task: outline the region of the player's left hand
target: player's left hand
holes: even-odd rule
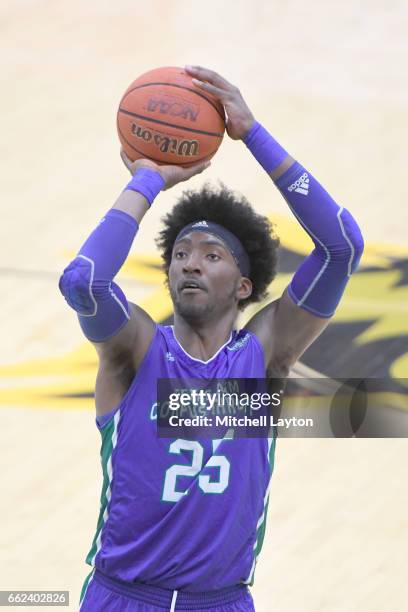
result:
[[[252,113],[248,107],[239,89],[215,72],[211,70],[198,66],[185,66],[186,72],[193,77],[194,84],[201,89],[214,95],[223,105],[225,109],[227,117],[227,123],[226,127],[228,135],[234,140],[243,139],[252,126],[255,120]]]

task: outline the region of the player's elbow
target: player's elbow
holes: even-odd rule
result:
[[[341,213],[338,217],[341,229],[341,238],[336,246],[332,249],[331,256],[331,262],[336,263],[342,263],[347,264],[347,271],[349,277],[357,268],[364,250],[364,240],[359,226],[354,218],[347,209],[342,209]]]
[[[65,269],[59,280],[59,289],[69,305],[79,314],[89,316],[93,316],[96,312],[97,308],[97,304],[94,293],[93,282],[93,261],[80,257],[76,257]]]
[[[357,268],[359,264],[361,258],[364,251],[364,241],[363,237],[359,228],[358,227],[358,231],[354,237],[353,242],[353,246],[354,252],[353,261],[351,267],[352,274]]]
[[[359,227],[353,218],[353,222],[352,231],[350,231],[347,237],[348,238],[349,252],[349,267],[348,274],[349,276],[357,270],[357,269],[364,250],[364,240],[361,231]]]

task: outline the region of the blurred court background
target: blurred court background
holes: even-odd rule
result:
[[[120,160],[115,124],[116,108],[124,89],[140,74],[154,67],[195,63],[211,67],[239,86],[256,117],[320,180],[338,202],[349,208],[359,221],[367,244],[360,272],[354,276],[332,325],[302,360],[306,366],[326,375],[408,377],[408,271],[406,162],[408,83],[408,5],[401,0],[352,2],[250,1],[117,1],[3,0],[0,8],[1,152],[1,299],[0,414],[1,418],[0,589],[70,589],[72,611],[76,609],[80,587],[88,571],[83,561],[95,529],[100,493],[99,436],[95,426],[92,395],[97,363],[93,349],[83,339],[75,316],[57,290],[58,277],[129,178]],[[408,445],[405,439],[279,440],[264,548],[258,564],[253,592],[258,612],[399,611],[406,609],[408,590],[406,578]],[[275,219],[282,242],[281,274],[271,288],[271,297],[278,296],[310,244],[292,219],[282,198],[241,143],[225,140],[205,178],[215,183],[219,179],[246,196],[259,210]],[[150,211],[118,280],[130,299],[143,305],[158,320],[165,321],[171,312],[154,243],[161,216],[173,206],[183,186],[162,194]],[[190,181],[191,188],[201,185],[204,175]]]

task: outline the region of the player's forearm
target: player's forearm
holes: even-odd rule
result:
[[[295,161],[288,153],[271,135],[259,122],[255,121],[243,140],[246,145],[256,159],[274,181],[280,178],[291,166]]]
[[[126,190],[119,195],[112,208],[112,210],[118,210],[123,212],[130,216],[140,225],[143,218],[148,211],[150,206],[145,196],[136,191]]]
[[[347,210],[337,204],[312,175],[290,157],[287,153],[261,125],[255,123],[246,137],[245,142],[258,161],[273,179],[298,221],[314,241],[315,249],[303,262],[295,274],[288,290],[290,296],[297,305],[319,316],[328,317],[333,314],[350,276],[356,269],[363,250],[363,241],[360,230],[355,220]]]

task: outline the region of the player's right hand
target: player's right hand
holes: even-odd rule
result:
[[[243,139],[254,124],[255,119],[252,113],[244,99],[239,89],[217,73],[204,67],[196,66],[186,66],[185,69],[187,73],[193,77],[193,83],[198,87],[214,95],[225,108],[227,118],[226,129],[229,136],[235,140]]]
[[[165,182],[165,187],[162,189],[166,190],[181,182],[185,181],[202,172],[210,166],[211,162],[207,160],[198,163],[186,168],[174,165],[159,165],[148,159],[139,159],[133,162],[128,158],[122,147],[120,154],[123,161],[132,176],[141,168],[149,168],[158,172],[163,178]]]

